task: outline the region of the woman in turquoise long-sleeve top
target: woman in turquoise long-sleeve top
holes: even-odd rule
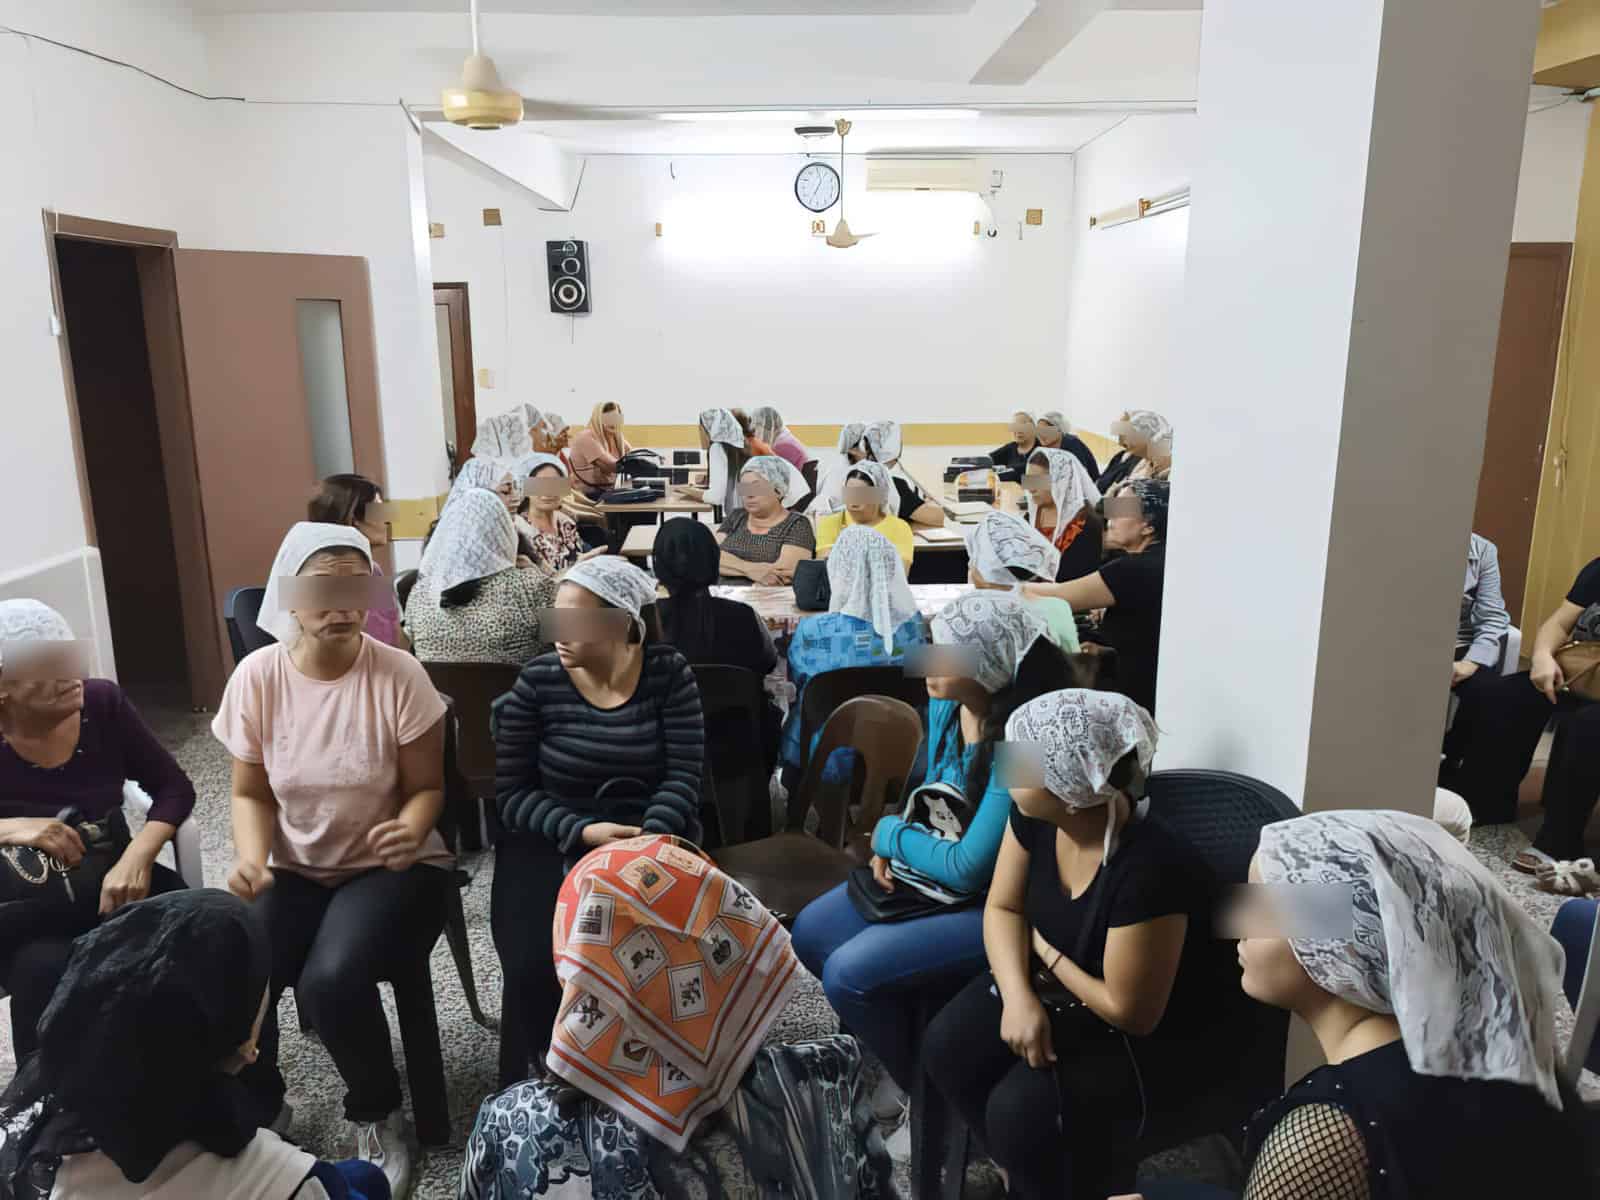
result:
[[[1072,685],[1074,675],[1068,661],[1047,636],[1044,622],[1033,609],[1006,592],[973,592],[950,603],[931,622],[936,662],[925,681],[929,696],[927,782],[945,782],[980,800],[960,840],[947,840],[894,816],[884,817],[873,832],[873,873],[885,890],[908,886],[891,878],[890,865],[897,862],[958,893],[980,894],[988,888],[1012,802],[993,771],[994,749],[1011,711],[1038,695]],[[793,944],[800,959],[821,981],[843,1024],[880,1057],[894,1082],[909,1087],[914,1066],[912,1003],[918,993],[959,986],[985,967],[981,906],[974,905],[894,923],[868,923],[840,885],[805,908],[794,923]]]

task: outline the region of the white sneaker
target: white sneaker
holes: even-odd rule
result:
[[[874,1117],[879,1123],[888,1126],[899,1121],[908,1103],[907,1095],[894,1081],[887,1071],[884,1071],[871,1096],[870,1101]]]
[[[369,1162],[383,1171],[390,1185],[392,1200],[406,1200],[411,1191],[412,1158],[403,1111],[397,1110],[380,1122],[351,1122],[351,1128],[354,1144],[353,1158]]]

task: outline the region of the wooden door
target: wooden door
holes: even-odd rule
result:
[[[1514,243],[1511,247],[1473,529],[1497,545],[1506,607],[1515,619],[1522,609],[1562,326],[1572,249],[1571,243]]]
[[[444,412],[447,445],[451,447],[452,468],[457,471],[470,455],[476,428],[474,377],[471,345],[468,285],[463,282],[434,283],[435,324],[438,339],[441,376],[441,401]]]
[[[354,257],[179,249],[175,259],[185,361],[192,409],[195,452],[219,632],[226,646],[221,608],[233,587],[264,585],[280,542],[291,524],[306,517],[306,502],[322,475],[351,470],[374,479],[387,494],[369,277],[366,259]],[[376,551],[383,569],[393,574],[387,547]]]

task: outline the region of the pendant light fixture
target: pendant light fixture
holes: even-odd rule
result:
[[[850,121],[840,117],[835,123],[835,128],[840,138],[840,217],[833,231],[826,236],[826,244],[835,248],[850,248],[874,234],[870,233],[857,235],[852,233],[845,219],[845,190],[844,186],[845,168],[844,140],[852,126]]]
[[[470,0],[472,53],[463,63],[461,82],[442,91],[442,105],[445,117],[452,123],[476,130],[493,130],[517,124],[523,117],[523,100],[519,93],[504,86],[492,59],[481,53],[479,35],[479,0]]]

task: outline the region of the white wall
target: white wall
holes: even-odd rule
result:
[[[1579,192],[1592,105],[1569,102],[1529,114],[1525,133],[1512,241],[1573,241],[1575,234]]]
[[[1166,412],[1172,392],[1182,386],[1180,342],[1189,211],[1182,210],[1111,228],[1090,230],[1089,217],[1189,183],[1198,121],[1194,114],[1135,115],[1076,154],[1070,274],[1067,289],[1065,412],[1076,425],[1104,434],[1124,409],[1147,408]]]
[[[682,423],[707,404],[775,404],[794,424],[857,419],[864,413],[927,421],[993,420],[1013,406],[1052,407],[1062,393],[1067,232],[1073,167],[1066,156],[986,157],[982,166],[1006,172],[994,209],[1001,233],[994,239],[972,236],[980,202],[971,194],[863,193],[861,160],[848,162],[846,208],[853,231],[880,235],[845,251],[808,234],[810,218],[791,191],[801,156],[590,157],[573,213],[541,213],[530,193],[430,136],[424,142],[429,219],[446,225],[446,237],[431,242],[434,279],[469,283],[475,366],[495,371],[495,388],[477,393],[480,418],[526,400],[581,422],[598,400],[618,400],[632,422]],[[569,319],[549,312],[544,242],[567,236],[590,242],[593,315]],[[1044,225],[1016,230],[1028,206],[1045,209]],[[485,207],[500,207],[504,225],[485,228],[480,215]]]

